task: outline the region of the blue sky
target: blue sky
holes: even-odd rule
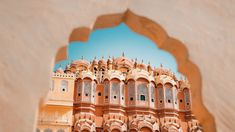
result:
[[[99,59],[103,56],[106,60],[110,56],[118,57],[122,55],[122,52],[124,52],[126,57],[133,59],[137,58],[139,64],[143,58],[144,63],[148,65],[148,61],[154,67],[159,67],[161,63],[163,66],[172,70],[176,75],[179,79],[180,74],[177,71],[177,66],[175,58],[169,53],[165,51],[158,48],[154,42],[147,38],[134,32],[126,25],[123,23],[116,27],[97,30],[92,32],[88,41],[86,42],[72,42],[68,47],[68,60],[61,61],[56,64],[54,69],[57,69],[61,65],[64,70],[65,65],[69,63],[73,60],[79,60],[83,55],[83,58],[89,61],[93,60],[95,56]]]

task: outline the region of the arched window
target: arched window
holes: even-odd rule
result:
[[[173,99],[173,96],[172,85],[168,83],[164,85],[166,86],[165,87],[166,101],[168,103],[172,103]]]
[[[109,84],[108,80],[107,82],[106,80],[104,83],[104,93],[106,100],[108,98]]]
[[[154,102],[155,96],[154,92],[155,94],[155,88],[153,83],[151,83],[150,86],[151,97],[151,101]]]
[[[137,92],[138,96],[138,100],[144,101],[147,100],[147,85],[145,84],[141,84],[143,83],[139,84],[137,88],[138,88]]]
[[[82,90],[82,83],[83,82],[79,81],[77,83],[77,90],[78,94],[77,92],[78,96],[81,96]]]
[[[43,131],[45,132],[53,132],[52,129],[48,128]]]
[[[186,88],[182,91],[184,91],[185,101],[186,109],[189,109],[190,107],[190,95],[189,90],[190,89]]]
[[[135,92],[135,86],[133,81],[129,82],[128,83],[128,96],[131,101],[132,101],[135,95],[134,96]]]
[[[112,82],[112,89],[111,94],[113,99],[119,99],[120,85],[120,83],[118,82]]]
[[[58,129],[60,130],[57,130],[57,132],[66,132],[62,129]]]
[[[66,92],[64,91],[68,91],[68,81],[64,80],[62,80],[61,83],[61,91]]]
[[[84,92],[85,96],[91,96],[91,81],[89,80],[85,80],[84,83]]]
[[[158,93],[158,97],[159,105],[161,105],[162,104],[164,99],[163,92],[163,86],[160,84],[158,84],[157,87]]]

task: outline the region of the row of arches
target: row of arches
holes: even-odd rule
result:
[[[75,85],[75,93],[74,91],[75,97],[74,95],[75,102],[86,102],[90,103],[95,104],[96,94],[96,90],[97,84],[96,86],[96,81],[91,79],[92,78],[86,78],[82,79],[77,79]]]
[[[154,81],[148,82],[150,81],[144,78],[138,78],[137,80],[129,79],[125,84],[125,81],[118,78],[105,79],[102,84],[98,84],[103,86],[103,90],[101,89],[97,89],[97,81],[87,77],[83,79],[76,79],[75,95],[75,101],[81,102],[81,101],[95,104],[100,103],[95,100],[98,99],[105,104],[115,104],[125,106],[146,106],[152,108],[160,108],[185,109],[189,110],[191,103],[190,91],[187,87],[182,90],[175,85],[170,84],[172,83],[167,82],[164,84],[160,83],[156,84]]]

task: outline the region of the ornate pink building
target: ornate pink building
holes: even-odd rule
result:
[[[65,132],[69,131],[80,132],[96,132],[126,132],[128,131],[133,132],[138,131],[153,132],[200,132],[202,129],[199,123],[194,117],[191,112],[192,103],[189,83],[185,80],[178,80],[174,74],[169,70],[162,67],[156,68],[152,68],[150,64],[146,65],[143,63],[137,63],[137,61],[130,60],[123,55],[121,57],[104,60],[103,58],[99,60],[94,59],[91,63],[84,59],[73,61],[72,64],[66,66],[64,71],[60,66],[53,75],[53,85],[49,93],[47,104],[39,112],[37,132]]]

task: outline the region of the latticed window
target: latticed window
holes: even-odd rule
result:
[[[104,95],[107,96],[108,96],[109,83],[106,81],[104,84]]]
[[[158,88],[158,98],[162,100],[163,98],[163,88]]]
[[[90,96],[91,94],[91,81],[84,81],[84,92],[85,96]]]
[[[112,89],[111,94],[114,99],[118,98],[119,96],[120,83],[118,82],[112,82]]]
[[[172,85],[167,83],[166,85],[165,83],[165,88],[166,100],[168,103],[172,103],[173,99],[173,96]]]
[[[128,94],[130,95],[128,95],[130,99],[130,100],[134,100],[133,99],[135,93],[135,89],[134,82],[128,82]]]
[[[189,90],[188,89],[184,89],[184,91],[185,101],[186,105],[190,105],[190,99]]]
[[[68,81],[64,80],[62,80],[61,83],[61,91],[68,91]]]
[[[166,95],[166,99],[168,103],[171,103],[173,98],[172,91],[172,89],[171,88],[167,88],[165,89]]]
[[[164,94],[163,90],[163,86],[160,84],[157,85],[158,95],[158,101],[160,106],[162,102],[163,104],[163,97],[164,99],[163,92]]]
[[[82,82],[79,81],[77,84],[77,88],[78,94],[80,97],[82,90]]]

